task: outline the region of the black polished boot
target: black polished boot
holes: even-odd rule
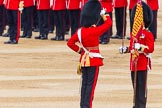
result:
[[[54,36],[56,37],[51,38],[51,40],[57,40],[55,41],[59,40],[59,36]]]
[[[3,43],[5,44],[17,44],[19,43],[15,40],[9,40],[5,42]]]
[[[40,36],[36,36],[35,39],[41,39],[42,35],[38,35]]]
[[[47,35],[42,35],[41,40],[45,40],[49,38],[48,37]]]

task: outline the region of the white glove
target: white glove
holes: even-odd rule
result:
[[[123,46],[122,45],[119,49],[119,52],[122,54],[127,52],[128,48],[129,47]]]
[[[135,43],[134,46],[135,49],[139,50],[141,47],[142,46],[138,43]]]
[[[106,8],[103,8],[100,13],[101,16],[106,14]]]
[[[24,8],[24,1],[20,1],[19,4],[19,9],[18,7],[19,11],[22,11]]]

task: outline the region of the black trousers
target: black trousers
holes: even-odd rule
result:
[[[79,27],[80,25],[80,9],[76,10],[68,10],[69,12],[70,21],[71,29],[71,36],[74,34]]]
[[[4,6],[2,5],[0,5],[0,17],[1,15],[0,20],[0,34],[1,36],[4,30]]]
[[[136,91],[135,102],[135,106],[132,108],[146,108],[147,94],[147,87],[146,89],[147,85],[146,87],[147,75],[147,71],[145,70],[141,71],[137,71],[137,75],[136,86]],[[134,88],[134,72],[131,72],[131,76],[133,88]]]
[[[100,42],[109,42],[110,40],[111,35],[112,37],[112,25],[109,30],[104,33],[100,38]],[[109,12],[109,14],[112,20],[112,12]],[[102,24],[105,22],[102,20],[99,22]]]
[[[24,19],[23,24],[24,31],[23,34],[27,36],[32,36],[32,24],[33,14],[30,13],[33,13],[33,6],[29,6],[31,7],[25,7],[22,14],[23,14],[23,19],[24,17],[23,21]]]
[[[36,5],[33,7],[33,12],[32,16],[33,14],[33,19],[32,24],[33,22],[33,28],[39,28],[39,22],[38,17],[38,13]]]
[[[125,36],[126,32],[126,7],[121,7],[119,8],[115,8],[115,15],[116,29],[117,30],[116,35],[118,35],[122,37]]]
[[[17,43],[20,35],[20,18],[19,20],[20,16],[20,12],[19,14],[18,10],[7,10],[8,22],[9,26],[9,30],[8,30],[10,38],[10,40],[16,40]]]
[[[82,67],[83,72],[82,77],[82,81],[81,94],[80,107],[83,108],[92,108],[92,103],[94,95],[94,93],[98,77],[99,69],[99,67],[98,66],[95,66],[91,67]]]
[[[50,21],[49,26],[49,30],[52,31],[54,30],[55,23],[55,19],[54,12],[51,8],[50,10],[49,15],[49,23]]]
[[[130,32],[132,32],[132,28],[133,24],[131,20],[131,15],[132,9],[129,9],[129,15],[130,23],[129,21],[130,25]]]
[[[65,33],[65,11],[67,10],[54,10],[54,13],[56,21],[56,36],[60,37],[60,36],[64,37]]]
[[[69,12],[66,8],[65,13],[65,20],[64,18],[65,22],[65,34],[67,32],[68,33],[70,29],[70,21]]]
[[[154,40],[157,39],[157,12],[159,11],[155,10],[153,12],[153,21],[150,27],[149,28],[152,33],[153,33],[154,39]]]
[[[39,26],[40,30],[40,35],[45,36],[43,35],[48,35],[49,25],[48,21],[49,15],[49,10],[38,10]]]

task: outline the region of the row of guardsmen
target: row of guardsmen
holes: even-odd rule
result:
[[[51,40],[61,41],[65,39],[65,35],[69,30],[71,27],[71,35],[73,35],[80,26],[80,12],[82,8],[84,5],[88,0],[0,0],[0,17],[0,30],[0,36],[9,37],[9,40],[4,44],[17,44],[19,40],[19,37],[24,38],[31,38],[32,36],[32,31],[39,31],[39,36],[35,36],[34,38],[44,40],[48,39],[48,35],[49,33],[53,33],[54,27],[55,25],[55,33],[53,37]],[[139,0],[99,0],[101,3],[103,8],[106,8],[107,11],[113,20],[112,15],[113,9],[115,14],[116,32],[114,36],[112,28],[101,36],[99,42],[102,44],[108,44],[110,40],[110,38],[115,39],[121,39],[125,38],[126,33],[127,7],[129,10],[129,16],[131,13],[131,11],[134,6],[138,1]],[[150,30],[153,34],[154,35],[154,39],[157,39],[157,14],[159,7],[158,0],[145,0],[145,1],[150,7],[153,11],[154,16],[154,20],[150,28]],[[3,33],[6,25],[10,26],[6,33],[4,35]],[[23,33],[20,37],[20,31],[21,27],[23,29]],[[103,23],[102,19],[98,24],[99,25]],[[130,26],[130,30],[131,32],[131,28]]]

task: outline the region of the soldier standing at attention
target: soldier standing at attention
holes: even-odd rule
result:
[[[113,3],[112,2],[114,1],[110,0],[101,0],[102,7],[105,8],[106,8],[106,10],[109,14],[112,20]],[[100,44],[108,44],[110,40],[110,38],[112,35],[112,25],[111,28],[100,37]],[[102,23],[105,21],[101,20],[101,24]]]
[[[123,39],[125,35],[126,31],[126,12],[127,4],[127,0],[116,0],[114,1],[115,15],[116,29],[116,34],[110,38],[114,39]]]
[[[80,25],[80,21],[79,23],[80,19],[80,0],[67,0],[67,8],[69,13],[70,21],[71,31],[71,35],[73,35],[79,27]]]
[[[39,33],[40,33],[39,36],[35,37],[35,39],[39,39],[44,40],[48,39],[48,30],[49,32],[48,26],[49,28],[48,20],[49,16],[48,18],[49,14],[50,6],[50,0],[37,0],[37,9],[38,13],[39,27],[40,28]]]
[[[64,40],[65,32],[65,19],[66,5],[66,0],[53,0],[52,10],[54,11],[54,14],[56,22],[55,25],[56,23],[55,29],[56,27],[56,36],[52,38],[51,39],[51,40],[62,41]]]
[[[138,3],[132,10],[131,19],[131,23],[132,29],[130,41],[130,46],[128,47],[123,46],[119,48],[120,53],[131,53],[130,60],[130,64],[131,78],[134,91],[133,106],[133,108],[146,108],[147,98],[147,79],[148,73],[151,68],[151,61],[150,54],[154,52],[154,38],[152,33],[148,30],[150,25],[151,25],[153,19],[153,15],[152,11],[148,5],[144,2],[138,2]],[[137,15],[138,15],[138,17],[134,17]],[[138,9],[138,13],[137,11],[136,9]]]
[[[148,5],[149,5],[153,12],[153,22],[150,27],[151,28],[149,28],[152,33],[153,33],[154,39],[155,41],[157,38],[157,18],[159,6],[159,0],[146,0]]]
[[[19,6],[19,3],[22,5],[22,2],[19,1],[23,1],[21,0],[6,0],[5,3],[5,7],[7,10],[7,15],[8,19],[9,31],[8,29],[9,33],[9,40],[3,43],[6,44],[18,44],[18,42],[20,35],[20,11],[18,10]]]
[[[35,0],[23,0],[24,2],[24,6],[23,13],[22,13],[24,17],[23,16],[24,20],[23,18],[24,22],[22,23],[24,24],[23,29],[24,27],[23,31],[23,35],[19,36],[22,38],[31,38],[32,34],[32,23],[33,15],[32,15],[34,7]]]

